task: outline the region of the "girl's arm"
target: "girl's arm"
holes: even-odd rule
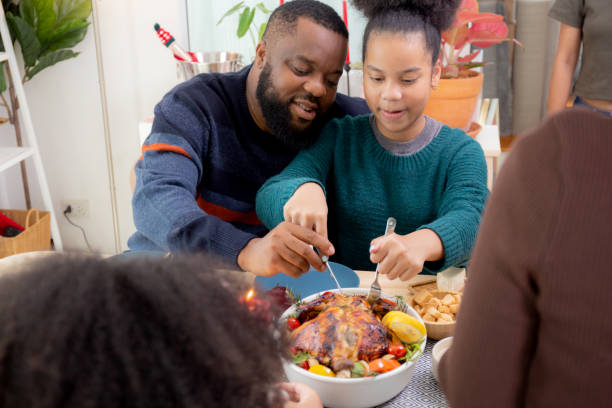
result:
[[[420,227],[415,231],[406,235],[393,234],[386,237],[378,237],[371,242],[370,259],[373,263],[379,263],[379,273],[387,274],[390,279],[408,280],[425,269],[434,272],[440,271],[454,265],[462,265],[468,260],[476,235],[484,206],[488,193],[486,164],[483,151],[477,142],[464,136],[463,146],[459,146],[447,170],[446,185],[436,217],[433,221]]]
[[[454,154],[446,171],[446,186],[436,216],[434,220],[418,228],[418,230],[431,230],[438,236],[443,246],[443,257],[436,261],[424,264],[430,271],[437,272],[452,266],[464,265],[469,259],[477,234],[486,200],[488,196],[487,179],[487,169],[484,154],[479,143],[470,138],[463,143]]]
[[[444,248],[440,237],[433,231],[429,229],[421,229],[405,235],[394,234],[387,236],[382,236],[372,240],[370,250],[370,259],[372,263],[378,264],[378,269],[381,274],[386,274],[389,279],[394,279],[398,278],[403,281],[408,280],[415,276],[423,270],[424,263],[428,261],[433,262],[441,260],[444,256]]]
[[[339,128],[336,121],[332,121],[324,128],[318,141],[310,147],[301,151],[295,159],[279,174],[269,179],[258,191],[256,201],[256,210],[259,218],[269,230],[285,220],[302,225],[300,212],[306,214],[311,208],[325,206],[325,232],[326,230],[326,221],[325,184],[333,162],[333,152]],[[290,206],[290,211],[285,212],[286,203]],[[318,211],[318,218],[321,218],[322,211]],[[304,214],[304,224],[307,218]]]

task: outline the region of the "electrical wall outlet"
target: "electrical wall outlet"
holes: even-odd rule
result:
[[[65,213],[71,218],[84,218],[89,217],[90,212],[89,205],[89,200],[62,200],[60,204],[63,212],[70,206],[70,212]]]

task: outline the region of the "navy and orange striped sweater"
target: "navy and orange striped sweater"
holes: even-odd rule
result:
[[[298,153],[279,146],[269,135],[258,128],[250,115],[246,100],[246,80],[250,66],[239,72],[228,74],[203,74],[179,85],[169,92],[156,107],[152,131],[142,147],[143,154],[136,166],[137,181],[132,202],[134,219],[137,231],[128,241],[129,249],[137,250],[185,252],[204,251],[215,253],[235,265],[238,254],[252,238],[265,235],[267,231],[255,214],[255,198],[257,191],[268,178],[280,172]],[[368,112],[365,101],[338,94],[335,103],[328,113],[329,119]]]

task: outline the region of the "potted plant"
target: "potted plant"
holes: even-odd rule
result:
[[[2,2],[8,26],[12,40],[19,43],[23,60],[24,73],[10,72],[5,61],[0,64],[0,106],[6,109],[9,122],[15,126],[17,145],[22,147],[21,129],[19,121],[18,108],[14,90],[7,80],[11,75],[14,80],[20,80],[24,83],[29,81],[41,71],[62,61],[76,57],[80,54],[70,49],[83,40],[90,24],[88,18],[92,11],[91,0],[47,0],[43,1],[33,0],[6,0]],[[27,208],[31,207],[25,164],[22,160],[21,168]],[[9,95],[7,99],[4,92],[8,90]],[[0,41],[0,51],[4,51]],[[0,124],[4,122],[0,118]]]
[[[508,28],[503,20],[503,16],[494,13],[480,12],[477,0],[463,0],[458,10],[452,27],[442,34],[441,60],[442,64],[442,74],[438,86],[431,92],[430,99],[425,110],[426,114],[450,126],[468,131],[482,86],[484,75],[471,69],[483,66],[487,63],[473,62],[483,49],[498,43],[511,40],[520,45],[515,39],[507,37]],[[470,44],[479,48],[469,53]]]
[[[240,38],[244,37],[248,32],[250,36],[254,49],[259,41],[261,40],[266,28],[266,22],[262,22],[258,27],[254,20],[255,20],[255,15],[258,9],[264,16],[271,14],[271,10],[266,8],[263,2],[258,3],[252,7],[247,6],[244,1],[240,1],[226,12],[217,23],[218,25],[227,17],[239,12],[239,18],[236,33],[237,37]]]

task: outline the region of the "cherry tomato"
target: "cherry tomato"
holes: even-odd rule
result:
[[[309,370],[310,367],[308,361],[306,360],[302,362],[299,366],[301,368],[306,369],[304,370]]]
[[[391,306],[395,306],[396,304],[396,303],[392,301],[387,299],[382,298],[380,299],[386,303],[390,304]]]
[[[393,355],[398,359],[405,356],[406,355],[406,351],[405,347],[401,344],[390,344],[388,348],[388,353]]]
[[[382,373],[390,371],[401,366],[401,364],[396,360],[388,360],[380,358],[374,360],[369,363],[369,370],[373,372]]]
[[[299,327],[301,325],[300,321],[296,318],[292,318],[294,317],[287,319],[287,326],[290,331],[292,331]]]

